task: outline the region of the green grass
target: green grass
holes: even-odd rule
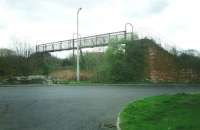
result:
[[[200,94],[177,94],[175,95],[163,95],[154,97],[146,98],[143,100],[137,101],[132,103],[125,107],[125,109],[121,112],[120,117],[120,127],[124,130],[200,130]]]

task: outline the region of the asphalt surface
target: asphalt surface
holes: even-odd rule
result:
[[[127,86],[123,85],[119,86],[105,86],[57,86],[31,85],[25,85],[16,87],[0,87],[0,130],[116,130],[115,125],[118,113],[123,109],[124,105],[128,104],[131,101],[144,98],[144,97],[163,94],[169,94],[186,92],[190,93],[196,92],[200,92],[200,85],[193,86],[193,85],[155,85],[133,85]]]

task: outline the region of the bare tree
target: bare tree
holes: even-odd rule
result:
[[[16,39],[13,39],[13,46],[16,53],[16,55],[22,56],[25,57],[29,57],[34,51],[33,47],[31,47],[30,43],[26,41],[22,41],[18,39],[14,38]]]

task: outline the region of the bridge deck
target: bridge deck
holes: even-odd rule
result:
[[[118,31],[120,32],[116,32],[103,34],[91,36],[79,38],[78,41],[80,44],[80,48],[88,48],[99,47],[106,46],[108,45],[110,40],[114,39],[115,40],[120,40],[128,38],[130,38],[130,33],[126,33],[126,31]],[[77,48],[77,39],[69,39],[71,40],[66,40],[55,42],[48,43],[44,44],[37,45],[36,48],[36,52],[51,52],[67,50],[73,50]]]

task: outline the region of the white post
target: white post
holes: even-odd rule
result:
[[[77,74],[76,72],[77,81],[80,81],[80,65],[78,64],[80,64],[79,60],[80,62],[79,57],[80,52],[79,47],[79,39],[78,41],[79,37],[79,31],[78,33],[79,29],[79,26],[78,28],[79,24],[79,20],[78,22],[79,18],[78,20],[79,12],[80,12],[82,8],[79,8],[77,12]]]

